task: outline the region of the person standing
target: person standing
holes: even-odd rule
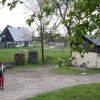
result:
[[[0,63],[0,89],[2,89],[3,91],[4,87],[4,77],[5,67],[1,61]]]

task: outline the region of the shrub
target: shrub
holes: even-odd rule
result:
[[[65,60],[60,58],[58,58],[58,66],[61,67],[65,65]]]
[[[66,67],[65,66],[67,67],[72,66],[72,58],[65,59],[59,58],[58,59],[58,67],[64,67],[62,66]]]
[[[50,63],[56,63],[57,61],[57,57],[47,56],[45,56],[45,60]]]

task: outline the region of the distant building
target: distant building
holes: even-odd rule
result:
[[[0,35],[0,39],[1,49],[2,47],[7,48],[12,48],[20,46],[27,46],[31,44],[32,40],[32,35],[28,30],[18,27],[20,28],[16,28],[11,26],[7,26],[2,32]]]

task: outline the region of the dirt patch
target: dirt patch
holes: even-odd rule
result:
[[[51,67],[47,66],[49,67],[46,67],[34,69],[28,68],[30,69],[20,69],[16,71],[12,71],[8,70],[6,73],[5,78],[5,86],[4,91],[1,91],[0,89],[0,100],[24,100],[29,97],[32,96],[34,96],[41,93],[47,92],[52,90],[59,89],[64,87],[71,86],[79,84],[89,83],[100,82],[100,74],[92,75],[62,75],[55,74],[52,70],[53,67],[49,66]]]

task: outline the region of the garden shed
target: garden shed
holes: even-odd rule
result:
[[[18,28],[10,26],[7,26],[2,32],[0,35],[0,40],[1,48],[4,48],[2,47],[7,48],[11,48],[21,46],[26,46],[31,45],[32,41],[32,36],[31,31],[30,33],[27,29],[18,27]]]
[[[87,35],[83,37],[85,41],[84,44],[86,45],[93,44],[94,45],[92,49],[91,48],[90,52],[86,53],[83,58],[79,53],[73,52],[73,56],[74,56],[74,54],[76,59],[71,63],[75,66],[80,66],[84,63],[85,63],[87,67],[92,68],[100,68],[100,37],[96,38],[92,38],[94,37]]]

